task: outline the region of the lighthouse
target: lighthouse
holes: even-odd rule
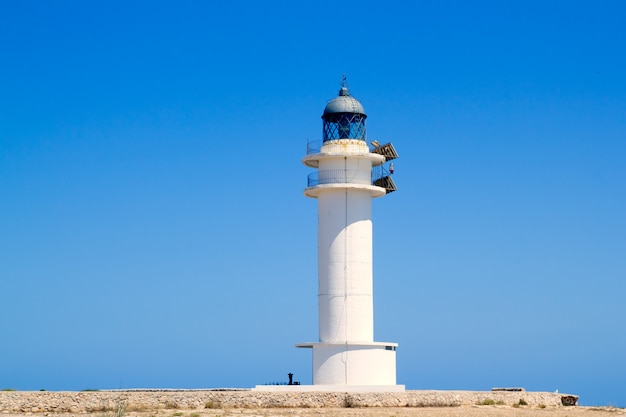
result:
[[[396,355],[397,343],[374,341],[372,210],[372,199],[382,197],[397,190],[389,172],[393,172],[393,164],[388,162],[398,157],[392,143],[382,144],[374,140],[368,143],[366,135],[366,113],[361,103],[351,95],[344,77],[338,95],[327,103],[322,116],[322,141],[309,143],[302,163],[316,170],[309,175],[304,195],[317,200],[318,210],[318,298],[319,342],[297,343],[299,348],[311,348],[313,360],[313,386],[320,390],[365,391],[404,391],[404,385],[396,385]]]

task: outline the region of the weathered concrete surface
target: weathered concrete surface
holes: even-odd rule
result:
[[[72,392],[8,391],[0,391],[0,412],[5,414],[22,412],[37,413],[51,412],[62,413],[78,413],[114,410],[122,404],[129,411],[138,411],[158,409],[180,409],[241,408],[330,408],[353,407],[448,407],[479,404],[492,401],[498,404],[512,405],[519,404],[521,400],[529,406],[562,407],[564,397],[571,403],[573,399],[577,401],[578,396],[566,394],[538,392],[411,391],[400,393],[356,393],[302,392],[252,392],[248,390],[140,390],[123,391],[114,391]]]

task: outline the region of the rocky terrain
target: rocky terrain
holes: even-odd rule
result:
[[[477,392],[469,391],[407,391],[403,393],[335,393],[313,392],[257,392],[246,390],[120,390],[115,391],[60,392],[35,391],[0,391],[0,413],[3,417],[46,416],[60,417],[81,416],[108,417],[222,417],[232,416],[251,417],[291,416],[310,417],[314,416],[363,417],[385,416],[390,417],[439,416],[444,417],[467,416],[576,416],[585,415],[596,417],[626,415],[625,410],[607,407],[576,407],[578,397],[574,395],[551,393],[516,391]]]

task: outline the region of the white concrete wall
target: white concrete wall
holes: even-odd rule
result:
[[[372,224],[371,193],[366,190],[344,189],[330,189],[320,193],[318,200],[318,274],[319,286],[318,291],[319,313],[319,341],[324,342],[338,343],[351,342],[373,342],[373,295],[372,262]],[[320,171],[327,169],[332,170],[345,168],[369,176],[371,171],[371,161],[355,158],[320,160]]]
[[[396,350],[387,350],[383,345],[369,346],[331,345],[316,345],[313,349],[313,385],[396,385]]]
[[[349,140],[326,142],[319,153],[308,155],[302,160],[306,165],[318,169],[318,183],[305,189],[305,195],[318,199],[318,266],[319,342],[298,344],[313,350],[313,386],[329,387],[338,386],[354,389],[365,386],[384,389],[404,390],[404,386],[396,386],[396,343],[374,343],[373,315],[372,236],[372,198],[385,195],[385,189],[371,185],[372,164],[379,165],[385,161],[384,156],[370,153],[365,141]]]
[[[340,139],[338,140],[333,140],[325,142],[322,146],[320,152],[324,154],[365,154],[369,153],[369,149],[366,141],[357,139]]]

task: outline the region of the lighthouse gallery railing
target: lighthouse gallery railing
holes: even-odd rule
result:
[[[322,184],[335,184],[342,183],[365,184],[372,185],[377,180],[384,176],[386,171],[381,167],[376,167],[371,174],[362,171],[341,169],[335,170],[327,170],[317,171],[308,175],[308,187],[316,186]]]

